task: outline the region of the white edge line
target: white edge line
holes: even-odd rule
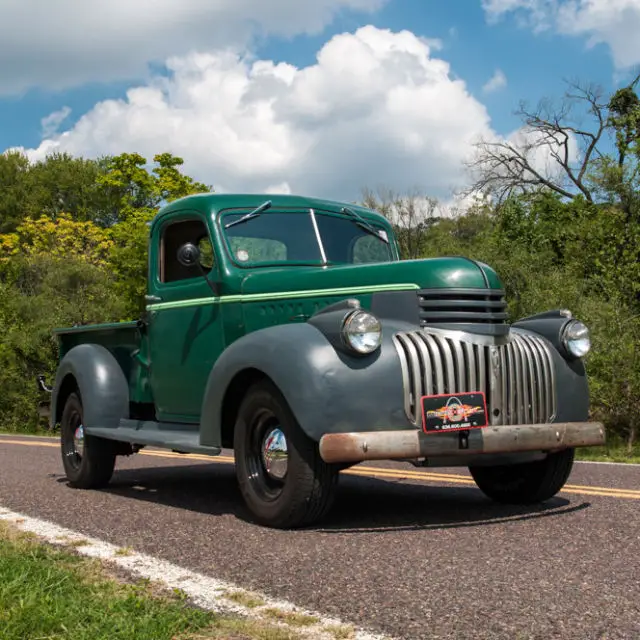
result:
[[[613,465],[625,467],[639,467],[640,463],[627,463],[623,462],[603,461],[576,460],[573,464],[588,464],[609,465]]]
[[[377,635],[357,628],[352,624],[299,607],[288,601],[273,599],[261,593],[244,589],[234,584],[201,574],[154,557],[132,551],[60,526],[53,523],[8,510],[0,505],[0,520],[10,524],[21,531],[34,534],[43,541],[58,546],[69,546],[79,554],[112,563],[132,575],[160,583],[171,589],[180,589],[195,606],[220,614],[240,616],[272,625],[286,628],[302,637],[336,639],[329,627],[348,626],[353,630],[352,639],[357,640],[391,640],[389,636]],[[274,608],[287,612],[293,612],[318,618],[318,622],[305,627],[276,620],[262,612]],[[259,607],[249,608],[226,597],[232,591],[261,598],[265,603]]]

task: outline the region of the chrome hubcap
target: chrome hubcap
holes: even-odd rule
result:
[[[266,472],[268,476],[276,480],[283,480],[287,474],[288,464],[287,442],[284,434],[278,427],[268,432],[263,442],[262,451],[262,461]]]
[[[84,431],[83,426],[81,423],[74,431],[73,442],[75,451],[81,458],[84,451]]]

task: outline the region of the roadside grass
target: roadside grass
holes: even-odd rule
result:
[[[611,446],[607,445],[604,447],[590,447],[580,448],[576,450],[576,460],[582,461],[609,462],[640,464],[640,446],[634,447],[630,453],[626,446],[612,444]]]
[[[4,427],[0,427],[0,434],[5,435],[10,435],[18,437],[38,437],[59,438],[59,432],[57,431],[53,432],[48,429],[44,429],[31,430],[27,431],[18,429],[12,429]]]
[[[226,599],[251,609],[264,606],[266,602],[259,596],[249,592],[239,591],[233,591],[225,594]]]
[[[262,622],[217,615],[191,606],[182,595],[144,580],[124,582],[99,561],[77,555],[71,551],[40,543],[35,536],[19,532],[0,521],[0,640],[21,640],[28,638],[91,640],[182,640],[240,638],[248,640],[293,640],[298,637],[294,632]]]
[[[319,620],[316,616],[308,615],[290,611],[286,611],[275,608],[271,608],[263,610],[264,614],[277,620],[280,620],[296,626],[304,626],[313,625],[319,622]]]

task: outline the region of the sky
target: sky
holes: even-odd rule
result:
[[[53,151],[88,157],[134,151],[151,160],[156,153],[169,152],[184,158],[186,173],[222,192],[281,192],[350,200],[357,199],[364,188],[386,187],[401,193],[416,189],[445,201],[468,181],[464,166],[478,140],[514,139],[522,123],[514,113],[522,100],[533,107],[542,98],[561,98],[568,80],[599,83],[609,93],[630,79],[640,63],[640,0],[307,0],[109,0],[0,0],[0,150],[21,149],[34,163]]]

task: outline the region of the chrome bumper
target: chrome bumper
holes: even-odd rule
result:
[[[319,443],[321,458],[328,463],[355,463],[368,460],[411,459],[490,454],[529,452],[541,451],[548,452],[577,447],[605,445],[605,433],[603,424],[598,422],[571,422],[528,425],[490,426],[465,432],[426,434],[419,430],[360,432],[324,434]]]

